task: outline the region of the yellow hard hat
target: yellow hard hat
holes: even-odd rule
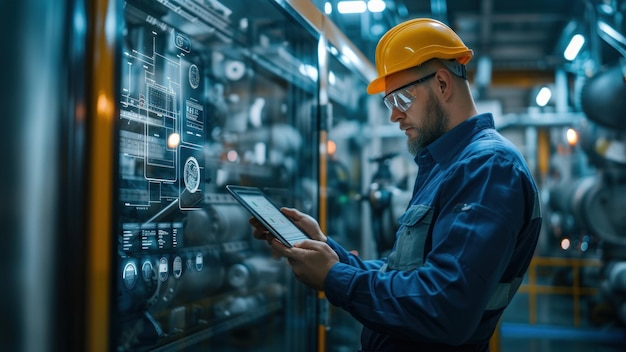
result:
[[[367,88],[369,95],[385,91],[385,77],[389,75],[421,64],[433,58],[444,59],[454,59],[463,65],[470,61],[474,52],[466,46],[455,32],[442,22],[428,18],[418,18],[403,22],[390,29],[378,42],[375,59],[378,77],[371,81]]]

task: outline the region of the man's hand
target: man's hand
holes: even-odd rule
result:
[[[303,213],[296,209],[284,207],[280,209],[282,213],[294,222],[298,228],[299,228],[312,239],[319,241],[326,242],[327,240],[318,223],[314,218],[307,214]]]
[[[299,211],[296,209],[284,207],[280,209],[283,214],[296,224],[297,227],[299,228],[312,239],[319,241],[326,242],[327,238],[323,233],[317,221],[312,217]],[[248,222],[254,227],[253,236],[257,239],[267,241],[270,245],[274,237],[269,232],[255,217],[251,217]]]
[[[285,246],[270,233],[260,221],[253,217],[249,218],[249,222],[253,228],[253,236],[257,239],[266,241],[272,247],[272,254],[274,258],[286,257],[292,268],[296,278],[312,288],[319,290],[323,290],[324,280],[331,267],[339,261],[338,255],[326,244],[327,238],[321,230],[319,224],[314,218],[295,209],[284,207],[280,209],[283,214],[296,224],[296,226],[312,239],[303,241],[290,248]]]
[[[279,241],[275,239],[270,242],[273,252],[288,259],[288,261],[292,267],[295,277],[300,281],[314,289],[323,291],[325,278],[332,267],[339,262],[339,258],[335,251],[326,244],[320,241],[307,240],[297,243],[294,247],[290,248],[286,247]]]

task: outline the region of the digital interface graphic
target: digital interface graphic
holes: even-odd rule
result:
[[[183,33],[172,30],[162,32],[145,28],[137,30],[136,36],[143,45],[126,48],[122,67],[120,152],[122,177],[123,181],[122,198],[128,207],[152,207],[179,199],[185,190],[191,193],[202,191],[204,163],[204,155],[200,149],[205,136],[205,121],[203,105],[199,103],[201,84],[201,66],[188,62],[192,49],[190,41]],[[201,200],[192,204],[181,201],[178,206],[185,209],[201,207]]]

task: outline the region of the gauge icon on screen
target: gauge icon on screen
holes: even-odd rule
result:
[[[200,184],[200,168],[197,159],[193,157],[189,157],[184,164],[183,175],[184,180],[185,184],[185,188],[191,193],[195,193],[198,189]]]
[[[190,86],[194,89],[198,89],[200,82],[200,72],[198,66],[194,64],[192,64],[189,68],[188,74],[189,82]]]
[[[182,259],[180,256],[176,256],[173,261],[172,266],[172,272],[173,276],[177,279],[181,277],[183,270]]]
[[[123,282],[126,288],[129,289],[135,288],[134,287],[137,280],[137,268],[134,262],[128,262],[125,266],[122,275]]]
[[[163,282],[167,281],[169,275],[168,260],[167,258],[163,257],[159,260],[158,272],[158,276],[160,281]]]

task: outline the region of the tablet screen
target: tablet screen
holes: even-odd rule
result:
[[[235,198],[254,216],[258,219],[280,240],[286,245],[290,246],[309,237],[305,234],[292,222],[259,190],[255,188],[236,186],[227,186],[227,188]]]

